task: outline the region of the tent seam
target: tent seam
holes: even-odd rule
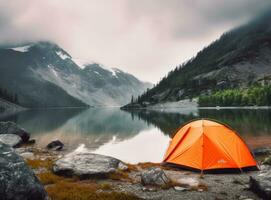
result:
[[[187,135],[187,134],[191,128],[192,127],[188,127],[186,131],[183,136],[172,150],[170,153],[164,160],[165,161],[170,157],[182,142]],[[172,159],[174,159],[180,155],[178,154],[177,156]],[[181,154],[187,150],[186,148],[186,150],[181,153]],[[189,149],[191,146],[188,148]]]
[[[238,165],[236,161],[230,154],[224,146],[222,142],[221,144],[218,140],[220,146],[222,146],[224,151],[226,152],[227,156],[228,157],[232,159],[230,160],[233,160],[236,165],[239,169],[241,169],[239,165]],[[212,140],[206,135],[207,138],[219,149],[221,149],[216,143],[212,142]]]

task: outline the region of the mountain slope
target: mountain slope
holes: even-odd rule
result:
[[[0,83],[1,87],[12,93],[18,94],[19,104],[26,107],[54,107],[87,106],[83,103],[81,101],[70,95],[65,91],[59,87],[46,80],[42,79],[34,74],[33,71],[42,67],[51,59],[52,55],[44,55],[41,51],[37,46],[9,49],[0,49]]]
[[[162,102],[173,101],[194,97],[204,94],[208,94],[215,90],[230,88],[239,88],[246,87],[252,83],[270,82],[271,78],[271,12],[267,12],[262,16],[245,25],[226,33],[219,39],[201,51],[193,58],[186,63],[179,66],[174,70],[169,73],[167,77],[163,78],[157,85],[157,86],[140,96],[136,103],[143,104],[154,104]]]
[[[144,92],[148,88],[152,86],[151,84],[142,82],[140,81],[132,75],[124,72],[116,68],[111,69],[109,70],[98,64],[94,63],[95,64],[90,64],[85,67],[83,71],[87,77],[91,82],[92,87],[91,88],[92,94],[91,92],[90,99],[91,101],[101,105],[105,104],[106,105],[124,105],[130,101],[132,95],[136,96]]]
[[[12,92],[18,94],[20,104],[30,107],[75,106],[81,106],[86,104],[91,105],[122,105],[128,103],[132,95],[137,95],[141,93],[151,86],[150,84],[141,82],[131,75],[123,72],[117,69],[104,69],[101,65],[92,63],[82,66],[64,50],[55,44],[47,42],[40,42],[25,46],[13,48],[4,48],[0,49],[0,85]]]

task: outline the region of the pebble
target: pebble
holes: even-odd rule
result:
[[[183,187],[179,186],[175,186],[174,189],[177,191],[186,191],[190,189]]]

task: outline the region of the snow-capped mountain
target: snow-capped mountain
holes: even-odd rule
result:
[[[47,42],[40,42],[24,46],[11,48],[4,48],[0,49],[0,85],[10,91],[18,94],[19,101],[22,105],[34,107],[47,106],[75,106],[85,104],[97,106],[115,106],[122,105],[129,102],[132,95],[137,96],[147,89],[151,84],[142,82],[133,76],[118,69],[109,69],[97,63],[90,63],[74,58],[64,50],[55,44]]]

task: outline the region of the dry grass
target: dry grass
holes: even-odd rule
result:
[[[46,160],[26,160],[27,164],[33,169],[38,169],[45,168],[46,170],[45,172],[41,172],[36,175],[39,179],[41,183],[45,185],[54,184],[64,180],[68,180],[68,181],[72,180],[74,181],[78,179],[74,178],[67,178],[56,175],[52,172],[53,162],[53,161],[49,159],[44,159]]]
[[[127,164],[126,162],[126,164],[128,168],[126,171],[130,172],[133,171],[138,171],[139,169],[137,165],[131,164]]]
[[[133,165],[131,166],[137,169],[137,170],[142,169],[147,169],[152,167],[156,167],[164,170],[178,170],[175,168],[173,168],[169,166],[162,165],[161,163],[156,163],[146,162],[144,163],[139,163],[135,165]],[[129,164],[128,167],[130,167]]]
[[[47,191],[52,200],[106,200],[138,200],[139,198],[131,194],[121,193],[122,192],[108,191],[106,192],[102,190],[110,190],[112,186],[108,185],[103,185],[105,184],[100,185],[94,182],[72,182],[62,181],[50,186],[47,187]]]
[[[125,181],[132,182],[134,181],[130,178],[129,173],[129,171],[123,171],[119,170],[115,172],[111,174],[110,174],[108,178],[112,180],[121,181]]]
[[[50,159],[40,160],[34,159],[36,160],[27,159],[26,161],[27,165],[31,167],[33,169],[45,168],[49,170],[51,170],[53,165],[53,161]]]
[[[165,170],[175,170],[169,167],[164,166],[159,163],[152,163],[148,162],[144,163],[140,163],[135,165],[127,164],[128,168],[126,171],[119,170],[116,172],[109,175],[109,181],[91,180],[80,180],[78,177],[68,178],[56,175],[52,171],[54,157],[43,160],[28,160],[26,161],[29,166],[34,169],[44,168],[48,171],[41,173],[37,175],[39,179],[46,187],[48,194],[52,200],[90,200],[94,199],[101,200],[135,200],[139,198],[131,194],[115,191],[113,185],[112,181],[120,181],[125,182],[134,183],[134,179],[130,177],[130,173],[139,171],[153,167],[158,167]],[[168,189],[177,186],[188,187],[187,185],[183,185],[172,181],[166,185],[161,188],[164,189]],[[202,185],[197,186],[199,187],[188,188],[194,190],[200,190],[206,191],[208,186]]]
[[[87,180],[81,181],[78,177],[68,178],[56,175],[52,171],[53,163],[53,159],[38,160],[38,159],[34,160],[30,160],[30,159],[25,162],[33,169],[37,169],[44,168],[48,171],[37,174],[37,176],[42,184],[46,186],[46,190],[49,196],[53,200],[100,200],[135,200],[139,199],[139,198],[131,194],[121,192],[117,192],[112,189],[112,185],[106,182],[100,183],[95,182],[91,180]],[[125,171],[118,171],[115,173],[110,175],[111,180],[131,181],[129,174],[129,170]]]
[[[100,185],[99,185],[102,190],[111,190],[112,188],[111,184],[107,183],[100,183]]]
[[[94,197],[93,193],[98,190],[98,188],[97,184],[93,183],[85,184],[87,183],[77,183],[69,182],[65,180],[58,182],[53,185],[47,187],[46,189],[48,193],[48,194],[52,199],[53,200],[64,200],[75,199],[73,200],[80,199],[94,199]]]
[[[45,185],[54,184],[64,179],[63,178],[63,177],[58,176],[54,174],[51,172],[43,172],[45,173],[41,173],[37,175],[41,183]]]
[[[157,167],[161,168],[162,167],[160,163],[156,163],[147,162],[143,163],[139,163],[136,165],[142,169],[146,169],[152,167]]]

